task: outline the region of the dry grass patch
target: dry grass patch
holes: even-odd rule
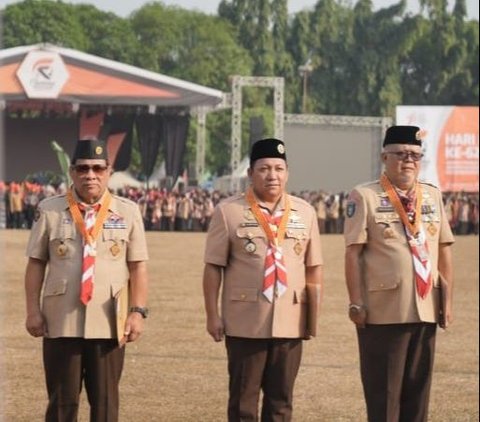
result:
[[[196,422],[225,422],[228,383],[224,345],[214,343],[205,332],[201,283],[203,266],[202,261],[205,235],[200,233],[151,233],[147,233],[151,259],[149,263],[150,285],[149,303],[151,311],[146,332],[138,343],[128,346],[125,368],[121,386],[121,421]],[[322,238],[325,260],[325,294],[318,338],[305,343],[303,362],[296,385],[294,419],[298,422],[317,421],[321,422],[364,421],[366,417],[359,375],[357,346],[354,328],[346,317],[347,298],[343,275],[343,240],[341,236],[329,235]],[[439,332],[431,401],[430,422],[479,421],[478,379],[478,237],[459,237],[454,248],[456,323],[446,332]],[[41,356],[41,341],[28,336],[24,328],[23,276],[26,261],[24,255],[28,231],[1,230],[0,234],[3,273],[0,289],[0,345],[2,356],[0,367],[0,421],[17,422],[42,420],[46,402]],[[88,421],[87,407],[83,395],[80,421]]]

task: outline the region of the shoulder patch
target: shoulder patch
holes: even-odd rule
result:
[[[346,214],[348,218],[352,218],[355,213],[356,209],[356,202],[354,201],[348,201],[346,208]]]
[[[36,222],[40,219],[41,213],[40,209],[37,206],[37,208],[34,215],[34,222]]]

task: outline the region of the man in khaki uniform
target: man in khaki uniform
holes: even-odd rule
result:
[[[438,322],[444,329],[452,320],[451,298],[452,278],[451,245],[454,241],[444,210],[441,193],[435,186],[417,181],[422,155],[421,140],[423,133],[417,126],[393,126],[387,130],[383,145],[382,160],[386,170],[380,180],[357,187],[350,193],[346,211],[345,232],[346,251],[345,270],[350,302],[348,315],[357,328],[362,378],[369,422],[427,422],[428,405],[435,346],[436,326]]]
[[[264,391],[261,421],[290,421],[292,413],[292,398],[294,382],[299,368],[302,350],[302,340],[316,335],[317,315],[321,296],[322,276],[322,258],[320,240],[315,210],[303,200],[289,195],[285,192],[288,175],[284,143],[276,139],[264,139],[255,143],[252,148],[248,173],[252,184],[245,194],[234,196],[221,202],[215,209],[208,233],[205,255],[205,266],[203,282],[208,331],[215,341],[221,341],[225,334],[230,381],[229,388],[228,418],[229,422],[242,421],[256,421],[260,389]],[[218,298],[222,283],[222,313],[218,312]]]
[[[142,218],[137,205],[132,201],[109,194],[107,186],[111,171],[104,142],[96,140],[82,140],[77,143],[70,171],[73,185],[66,194],[47,198],[39,204],[27,249],[28,261],[25,278],[27,318],[26,329],[33,337],[43,337],[43,355],[49,401],[46,414],[46,422],[77,420],[80,390],[84,381],[88,397],[91,421],[117,421],[119,404],[118,387],[124,362],[124,342],[136,341],[143,330],[143,320],[146,316],[147,282],[146,262],[148,258]],[[122,319],[121,303],[127,303],[129,297],[130,308]]]

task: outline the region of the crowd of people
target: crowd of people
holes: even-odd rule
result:
[[[223,199],[233,194],[195,188],[191,188],[183,191],[154,188],[148,189],[125,186],[114,193],[135,201],[139,206],[143,217],[146,230],[163,231],[183,231],[206,232],[215,206]],[[0,228],[31,229],[36,207],[43,198],[66,192],[65,184],[54,186],[49,184],[43,185],[26,181],[20,182],[0,182]],[[330,193],[323,191],[303,191],[292,195],[298,196],[313,205],[316,210],[320,233],[325,234],[339,234],[343,233],[348,192]],[[479,193],[453,192],[443,192],[443,199],[448,220],[455,235],[479,234]]]

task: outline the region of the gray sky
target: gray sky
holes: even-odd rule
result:
[[[120,16],[125,17],[134,10],[139,8],[144,4],[149,2],[149,0],[62,0],[68,3],[87,3],[92,4],[100,9],[113,12]],[[173,5],[188,9],[196,9],[211,14],[215,14],[220,0],[162,0],[164,4]],[[313,7],[317,2],[317,0],[289,0],[289,12],[294,13],[300,10]],[[469,18],[479,20],[479,7],[478,0],[467,0],[467,11]],[[375,9],[387,7],[398,2],[398,0],[373,0]],[[419,9],[417,0],[408,0],[408,8],[413,12],[418,12]],[[3,5],[19,2],[19,0],[1,0]],[[451,6],[454,4],[454,0],[448,0]],[[356,0],[349,0],[354,4]]]

